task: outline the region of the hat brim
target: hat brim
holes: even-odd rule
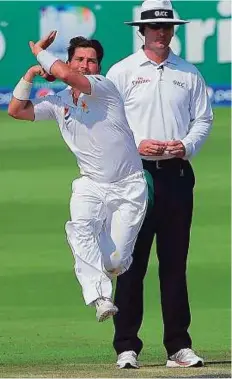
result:
[[[156,18],[158,19],[153,19],[137,20],[129,22],[123,22],[126,24],[130,26],[139,26],[145,24],[150,24],[163,23],[167,24],[167,23],[175,25],[179,25],[189,23],[189,21],[179,19],[175,19],[171,18],[172,19],[165,18],[167,19],[159,18],[161,19]]]

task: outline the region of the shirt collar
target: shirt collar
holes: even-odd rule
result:
[[[146,55],[144,52],[143,47],[143,46],[137,51],[136,55],[137,53],[137,59],[138,63],[140,66],[148,62],[150,62],[150,60]]]
[[[155,65],[159,66],[159,64],[157,64],[149,59],[144,52],[143,47],[142,47],[136,52],[139,65],[141,66],[146,63],[149,62]],[[168,64],[175,65],[179,64],[177,62],[178,57],[174,54],[172,50],[170,48],[169,54],[167,58],[163,63],[162,61],[162,65],[166,65]]]
[[[172,50],[170,49],[168,57],[166,61],[166,63],[168,63],[174,65],[178,65],[178,56],[174,54]]]
[[[74,108],[76,107],[76,106],[73,101],[72,93],[72,89],[70,85],[63,90],[57,93],[57,96],[61,98],[64,103]],[[80,98],[85,95],[82,93],[80,93],[79,98]]]

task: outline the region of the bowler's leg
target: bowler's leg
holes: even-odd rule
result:
[[[71,221],[66,222],[66,231],[69,244],[72,250],[75,261],[75,271],[77,278],[82,286],[83,294],[86,304],[90,304],[100,297],[111,298],[112,292],[112,285],[111,281],[105,273],[104,263],[101,251],[99,247],[98,238],[105,217],[104,208],[98,188],[94,186],[94,183],[86,178],[82,178],[75,181],[70,204],[71,216]]]
[[[154,224],[152,221],[152,215],[144,220],[147,203],[147,188],[145,183],[135,176],[126,186],[124,184],[125,191],[119,191],[123,195],[124,201],[119,208],[119,211],[112,228],[112,237],[114,240],[118,250],[122,254],[124,265],[124,269],[129,270],[117,277],[117,282],[115,294],[115,303],[120,309],[119,313],[114,317],[115,330],[114,343],[115,350],[119,354],[125,351],[134,350],[138,355],[142,347],[142,342],[137,335],[142,322],[143,308],[143,281],[147,268],[148,260],[154,234]]]
[[[107,197],[107,216],[105,224],[106,234],[105,232],[106,241],[105,246],[107,246],[107,240],[112,243],[108,243],[109,248],[104,255],[112,272],[118,275],[122,274],[127,270],[128,270],[132,262],[132,255],[137,237],[145,217],[147,206],[147,186],[142,173],[137,173],[115,184],[110,185],[110,193]]]

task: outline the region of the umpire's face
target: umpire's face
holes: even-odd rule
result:
[[[174,28],[173,24],[163,23],[158,23],[154,24],[146,24],[144,31],[145,41],[146,45],[149,45],[151,48],[160,50],[165,49],[168,47],[174,34]]]
[[[71,69],[80,73],[84,75],[94,75],[99,73],[99,66],[95,49],[87,47],[79,47],[77,48],[76,48],[73,56],[70,62],[69,63]]]

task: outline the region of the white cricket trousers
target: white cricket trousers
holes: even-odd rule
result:
[[[97,298],[102,297],[112,298],[112,273],[122,274],[129,268],[132,262],[132,255],[137,236],[145,216],[147,205],[147,186],[143,172],[139,171],[117,182],[111,183],[98,183],[89,178],[84,176],[73,181],[70,205],[71,220],[66,223],[65,227],[67,235],[67,239],[73,253],[75,264],[75,274],[82,288],[84,300],[87,305],[91,305]]]

